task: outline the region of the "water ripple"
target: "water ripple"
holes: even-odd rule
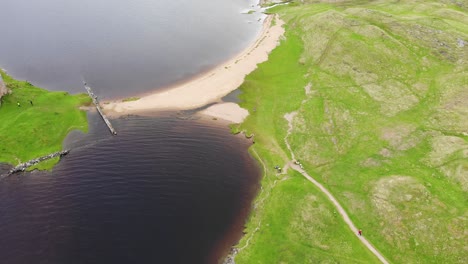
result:
[[[74,148],[51,173],[38,172],[19,174],[4,180],[0,183],[0,234],[0,258],[7,263],[214,263],[240,235],[243,222],[249,209],[258,179],[258,170],[246,152],[249,144],[246,140],[230,135],[227,128],[215,127],[199,121],[180,120],[171,118],[139,118],[114,120],[119,135],[111,138],[103,127],[92,127],[89,135],[68,141],[80,147]],[[224,248],[220,251],[216,245],[223,241]],[[79,141],[88,143],[78,145]]]

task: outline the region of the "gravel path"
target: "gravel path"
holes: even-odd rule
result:
[[[347,214],[346,212],[337,200],[322,184],[317,181],[306,172],[302,167],[302,165],[298,165],[291,161],[288,165],[293,169],[297,171],[302,174],[305,178],[311,182],[317,187],[319,188],[321,192],[325,194],[328,198],[334,205],[337,210],[353,233],[357,235],[360,240],[380,261],[385,264],[389,263],[378,251],[365,237],[358,235],[358,230]],[[295,159],[294,153],[288,141],[288,138],[291,133],[293,129],[293,120],[298,111],[285,114],[284,118],[288,121],[288,129],[287,134],[284,139],[286,145],[290,152],[293,159]],[[307,99],[302,102],[303,104]]]
[[[323,185],[318,182],[313,178],[304,170],[300,168],[300,166],[295,164],[292,162],[290,163],[290,167],[302,174],[305,178],[311,182],[321,190],[335,206],[338,212],[342,217],[348,226],[358,237],[363,244],[379,259],[382,263],[387,264],[389,263],[367,239],[363,236],[357,235],[358,232],[358,230],[347,214],[346,212],[336,199]]]

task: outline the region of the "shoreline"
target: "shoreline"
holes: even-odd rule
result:
[[[213,118],[214,120],[221,119],[226,121],[230,123],[242,123],[249,114],[248,110],[241,108],[238,104],[230,102],[224,102],[222,103],[218,103],[198,112],[199,114]]]
[[[0,127],[0,140],[4,149],[0,155],[0,163],[4,163],[11,167],[8,170],[18,165],[38,158],[42,161],[41,157],[63,150],[62,143],[71,130],[79,130],[87,133],[89,126],[85,111],[78,108],[87,104],[91,101],[85,94],[71,95],[67,92],[63,91],[49,91],[25,81],[15,79],[0,69],[4,84],[11,92],[1,98],[2,102],[0,112],[2,123]],[[50,160],[35,164],[29,169],[47,170],[52,169],[54,165],[58,162],[58,159],[50,159]]]
[[[113,116],[120,116],[130,114],[135,114],[155,111],[160,110],[189,110],[201,107],[214,102],[219,102],[221,98],[235,90],[243,83],[245,76],[257,68],[257,64],[261,63],[267,60],[269,54],[279,43],[280,38],[284,35],[283,22],[275,15],[268,15],[264,21],[262,29],[253,43],[234,57],[210,70],[185,82],[170,86],[167,90],[154,92],[147,95],[143,95],[139,100],[126,102],[118,101],[110,101],[103,105],[106,114]],[[276,23],[272,23],[274,19]]]

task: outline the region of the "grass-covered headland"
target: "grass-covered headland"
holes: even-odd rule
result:
[[[66,92],[51,92],[34,86],[26,81],[19,81],[14,79],[2,71],[0,71],[7,89],[11,92],[1,98],[0,113],[0,162],[14,165],[61,150],[63,140],[71,130],[77,129],[86,132],[88,128],[86,113],[78,108],[81,106],[90,103],[90,99],[86,94],[71,95]],[[32,168],[45,169],[50,169],[58,162],[58,158],[38,164]]]
[[[249,110],[250,115],[245,122],[232,129],[256,135],[251,151],[264,167],[262,187],[247,226],[246,234],[238,246],[237,263],[378,263],[376,259],[347,227],[330,202],[321,192],[299,174],[290,169],[284,174],[276,173],[275,165],[285,166],[292,158],[291,150],[304,166],[305,170],[333,193],[368,240],[392,263],[468,263],[468,143],[468,7],[465,1],[433,1],[429,0],[381,1],[310,1],[304,0],[273,8],[269,11],[279,14],[286,23],[285,39],[270,55],[269,60],[247,77],[242,87],[241,106]],[[291,127],[285,117],[286,113],[291,120]]]

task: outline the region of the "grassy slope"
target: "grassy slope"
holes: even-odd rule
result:
[[[71,130],[76,129],[87,131],[88,127],[86,113],[78,109],[79,106],[90,102],[90,100],[85,94],[75,95],[70,95],[65,92],[50,92],[34,86],[27,82],[15,80],[4,73],[0,72],[8,89],[12,92],[3,97],[0,109],[0,162],[10,163],[15,165],[62,149],[62,142],[66,136]],[[57,159],[37,165],[39,169],[50,169],[53,165],[57,163]],[[29,100],[33,101],[33,106],[30,105]],[[21,105],[21,107],[16,106],[18,101]]]
[[[273,169],[276,164],[282,165],[287,158],[287,154],[282,150],[286,148],[282,139],[286,134],[286,121],[282,118],[282,114],[299,108],[303,92],[302,88],[306,83],[302,77],[307,69],[296,62],[302,52],[301,40],[293,35],[287,35],[288,40],[272,52],[269,59],[269,63],[265,63],[254,73],[248,76],[243,86],[245,93],[241,95],[242,99],[247,102],[242,106],[255,111],[244,124],[243,128],[255,127],[255,139],[256,143],[252,148],[259,153],[267,169],[262,183],[263,190],[257,199],[256,207],[262,209],[252,216],[247,230],[248,234],[239,246],[242,247],[261,221],[260,229],[253,237],[249,246],[236,258],[236,263],[318,263],[331,260],[338,262],[375,263],[375,258],[367,251],[347,228],[342,220],[337,215],[333,207],[317,189],[299,175],[291,174],[284,176],[277,175]],[[301,90],[283,89],[290,86],[301,87]]]
[[[319,193],[296,175],[278,176],[271,170],[276,164],[284,164],[290,156],[283,141],[288,128],[283,114],[295,111],[299,113],[294,120],[294,130],[289,140],[295,153],[305,165],[306,170],[329,188],[374,245],[391,261],[397,263],[463,263],[468,261],[466,248],[468,172],[467,153],[468,111],[466,103],[468,99],[467,47],[458,47],[457,39],[468,40],[468,17],[464,8],[427,1],[403,1],[397,4],[361,1],[361,4],[340,3],[333,5],[320,4],[283,6],[275,9],[287,23],[287,39],[271,54],[270,59],[249,76],[243,86],[242,105],[252,113],[240,128],[256,135],[255,149],[267,166],[263,187],[247,229],[248,234],[238,247],[243,246],[258,225],[260,229],[237,257],[238,263],[283,263],[354,262],[374,260],[345,229],[341,220],[330,221],[329,215],[334,210]],[[306,202],[311,197],[327,208],[322,211]],[[304,89],[310,83],[311,93],[307,96]],[[342,248],[343,240],[349,246],[347,251]]]

